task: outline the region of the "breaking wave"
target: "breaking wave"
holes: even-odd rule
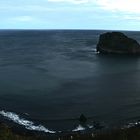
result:
[[[138,126],[140,126],[140,121],[138,120],[139,121],[131,122],[123,126],[122,129],[135,127]]]
[[[80,125],[79,125],[73,130],[71,131],[75,132],[78,131],[82,131],[86,129],[82,126]]]
[[[0,115],[8,119],[9,120],[14,122],[15,123],[25,127],[26,129],[31,130],[43,132],[48,133],[53,133],[51,134],[55,133],[59,133],[63,131],[54,131],[50,130],[44,126],[42,125],[35,125],[35,123],[31,121],[25,119],[21,117],[17,114],[13,112],[10,112],[2,110],[1,112],[0,110]],[[94,125],[90,125],[88,124],[84,126],[83,127],[80,123],[77,127],[71,130],[73,132],[81,131],[85,131],[87,129],[93,129],[94,127]]]
[[[42,125],[35,125],[32,121],[26,120],[22,118],[18,117],[20,116],[15,113],[11,112],[5,112],[3,109],[1,112],[0,110],[0,115],[1,115],[9,119],[10,120],[11,120],[16,123],[20,125],[25,126],[25,128],[29,130],[33,130],[47,133],[57,133],[54,131],[52,131],[48,129]]]

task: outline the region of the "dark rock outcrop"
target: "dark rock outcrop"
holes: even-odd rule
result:
[[[140,54],[140,47],[139,43],[135,40],[131,38],[127,37],[127,36],[120,32],[106,32],[108,33],[101,34],[99,38],[99,41],[97,45],[97,52],[102,53],[124,54]]]
[[[83,114],[81,114],[79,119],[80,123],[86,123],[87,119]]]

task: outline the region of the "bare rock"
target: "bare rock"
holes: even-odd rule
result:
[[[140,47],[139,43],[135,40],[131,38],[127,37],[127,36],[120,32],[106,32],[108,33],[101,34],[99,38],[99,41],[97,45],[97,52],[107,54],[105,53],[114,54],[140,54]]]

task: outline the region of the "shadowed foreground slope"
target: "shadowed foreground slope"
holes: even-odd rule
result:
[[[11,128],[4,124],[0,124],[0,140],[139,140],[140,138],[140,129],[139,127],[135,127],[127,129],[113,130],[114,131],[103,132],[99,131],[95,133],[86,133],[86,134],[81,132],[77,132],[73,134],[68,134],[58,135],[56,134],[52,136],[48,134],[49,135],[44,134],[30,133],[25,132],[13,131]]]

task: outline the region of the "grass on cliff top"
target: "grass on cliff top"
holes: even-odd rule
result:
[[[140,127],[131,128],[127,129],[119,130],[115,130],[111,132],[101,133],[102,132],[95,133],[97,134],[92,133],[88,134],[78,133],[78,132],[74,134],[69,134],[61,136],[56,135],[52,137],[48,135],[39,135],[35,134],[33,135],[29,135],[25,133],[19,134],[15,132],[13,132],[11,128],[4,124],[0,124],[0,140],[140,140]]]

